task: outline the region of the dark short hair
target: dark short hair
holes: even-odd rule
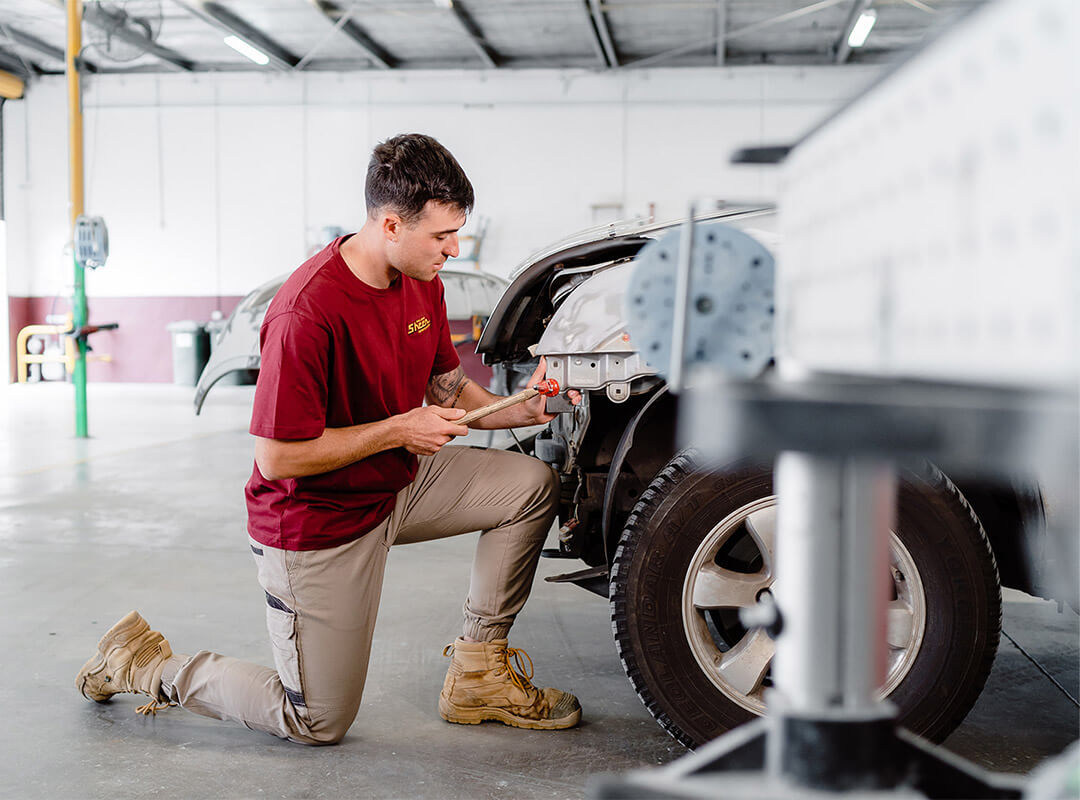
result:
[[[369,212],[385,207],[397,213],[408,223],[415,221],[422,213],[427,202],[431,200],[460,208],[465,214],[470,211],[474,202],[473,188],[464,171],[451,153],[431,136],[413,133],[396,136],[376,145],[367,169],[365,192],[366,205]]]

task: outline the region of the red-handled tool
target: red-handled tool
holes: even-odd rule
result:
[[[475,421],[501,410],[521,403],[538,395],[549,397],[557,396],[560,392],[559,383],[554,379],[545,379],[533,386],[510,396],[502,398],[486,406],[473,410],[460,419],[455,421],[457,424],[468,425]]]

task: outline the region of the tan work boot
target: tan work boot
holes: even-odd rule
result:
[[[449,722],[471,724],[492,720],[516,727],[534,729],[562,729],[572,727],[580,721],[582,711],[575,695],[551,688],[537,688],[532,685],[533,667],[531,660],[525,651],[508,647],[506,638],[489,642],[467,642],[460,638],[444,649],[443,654],[452,658],[439,700],[440,715]],[[516,661],[517,671],[510,663],[510,657]],[[529,662],[527,671],[522,660]]]
[[[76,678],[75,686],[86,698],[103,703],[116,693],[140,693],[150,696],[154,701],[136,709],[137,713],[150,714],[173,703],[161,695],[161,677],[165,664],[172,655],[171,647],[161,633],[151,630],[147,621],[133,610],[111,627],[98,642],[98,652],[82,666]]]

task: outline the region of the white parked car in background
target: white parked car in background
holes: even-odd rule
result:
[[[199,413],[210,389],[227,375],[238,372],[249,374],[260,369],[260,353],[259,331],[270,302],[287,278],[285,274],[263,284],[244,297],[229,316],[220,331],[215,334],[210,358],[197,383],[194,401],[195,411]],[[474,343],[507,283],[504,279],[480,271],[445,268],[439,273],[445,289],[445,299],[452,337],[466,372],[483,385],[488,385],[492,371],[483,365],[474,353]]]

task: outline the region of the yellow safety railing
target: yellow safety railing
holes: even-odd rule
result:
[[[74,337],[70,335],[73,331],[72,315],[68,313],[66,324],[62,325],[42,324],[34,324],[23,327],[17,335],[16,350],[17,382],[22,383],[28,382],[30,364],[63,363],[68,374],[73,372],[78,353],[77,345]],[[63,337],[64,345],[64,353],[52,353],[30,354],[28,347],[31,336],[50,335]],[[96,355],[89,355],[89,360],[112,362],[112,357],[106,354]]]

